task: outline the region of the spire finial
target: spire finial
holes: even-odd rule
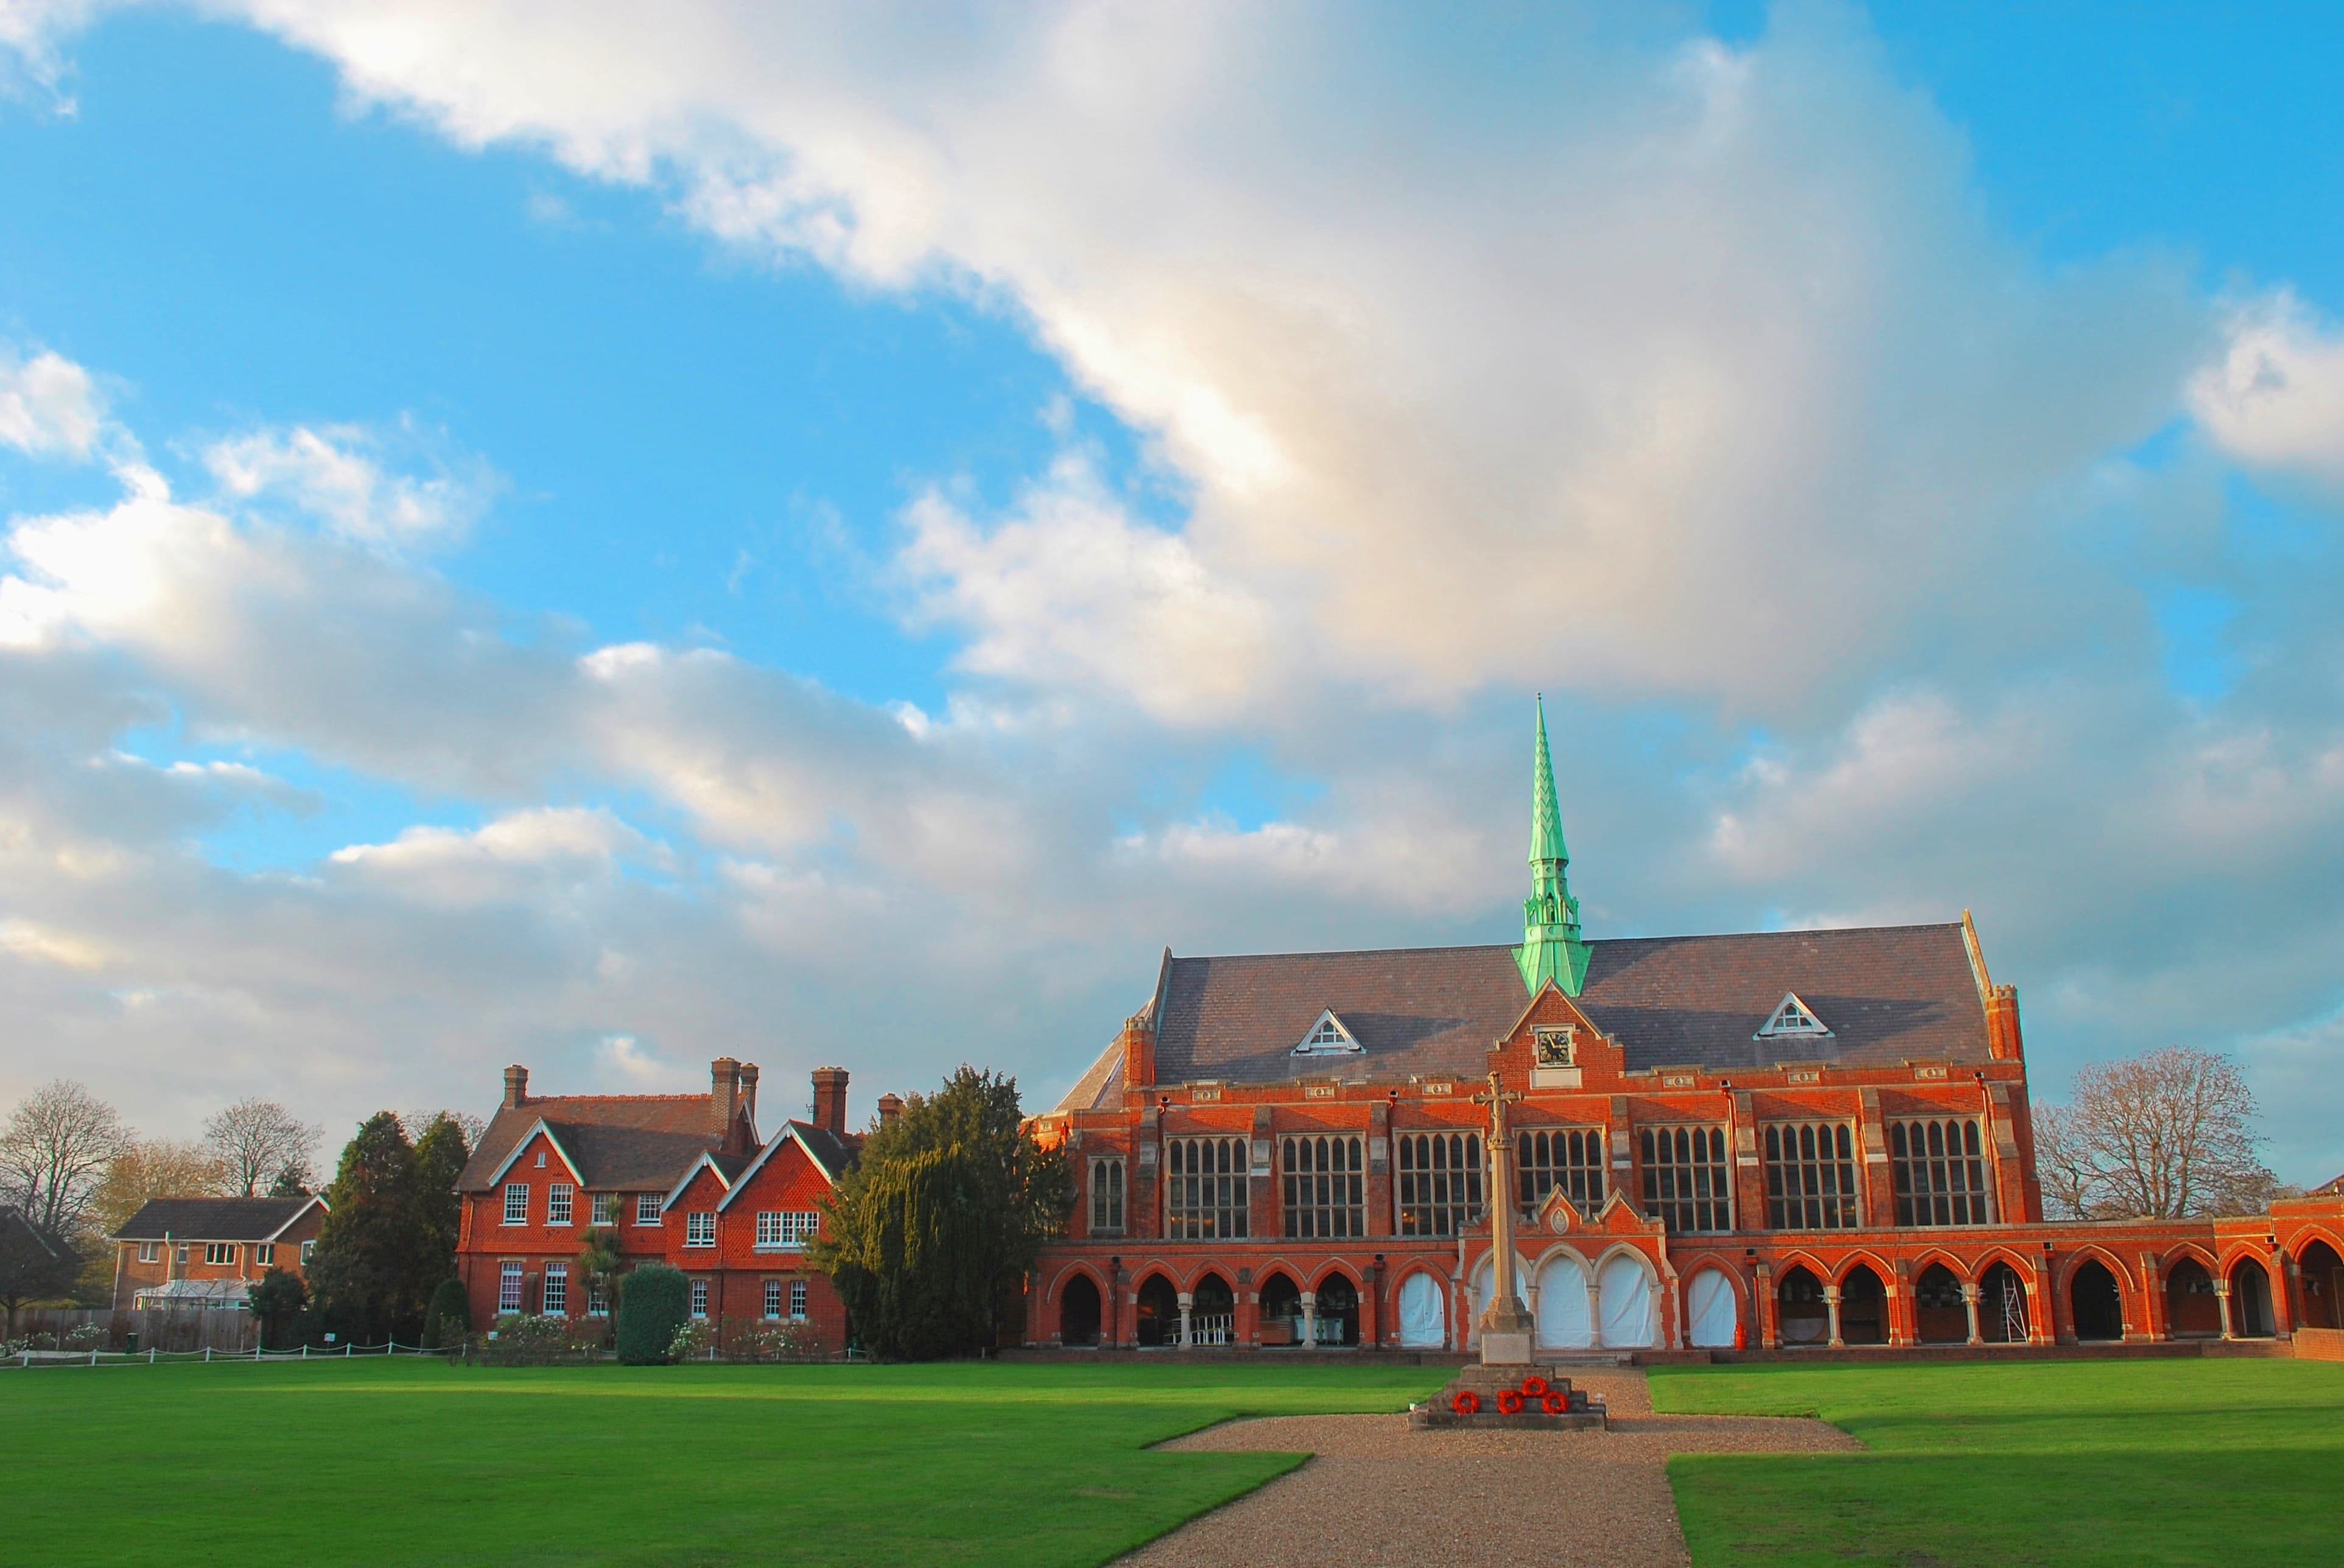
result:
[[[1550,977],[1568,995],[1578,995],[1586,971],[1589,951],[1580,936],[1578,901],[1570,895],[1567,881],[1569,857],[1561,820],[1541,693],[1537,695],[1534,753],[1533,829],[1528,860],[1532,871],[1533,892],[1524,904],[1524,943],[1514,951],[1527,988],[1534,994]]]

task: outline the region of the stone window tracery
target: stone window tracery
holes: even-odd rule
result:
[[[1479,1134],[1463,1132],[1417,1132],[1398,1136],[1399,1228],[1403,1236],[1453,1236],[1480,1219],[1483,1206],[1483,1153]]]
[[[1095,1234],[1120,1234],[1126,1224],[1124,1161],[1118,1157],[1093,1158],[1089,1167],[1089,1186],[1090,1202],[1089,1231]]]
[[[1248,1235],[1248,1151],[1246,1139],[1233,1137],[1189,1137],[1167,1140],[1167,1236],[1170,1239],[1220,1239]]]
[[[1357,1238],[1366,1234],[1364,1141],[1357,1135],[1287,1136],[1282,1142],[1283,1213],[1284,1234],[1289,1238]]]
[[[1551,1192],[1560,1187],[1583,1217],[1591,1215],[1603,1204],[1605,1194],[1605,1134],[1602,1129],[1517,1128],[1513,1139],[1517,1152],[1517,1198],[1523,1221],[1533,1221]]]
[[[1717,1125],[1642,1129],[1642,1187],[1646,1211],[1661,1218],[1671,1233],[1723,1232],[1733,1231],[1732,1190],[1724,1130]]]
[[[1859,1225],[1857,1171],[1852,1129],[1844,1122],[1772,1123],[1764,1130],[1764,1156],[1768,1199],[1768,1226],[1774,1230],[1850,1229]]]
[[[1889,1130],[1898,1224],[1909,1226],[1976,1225],[1991,1222],[1986,1169],[1977,1122],[1973,1119],[1935,1119],[1892,1123]]]

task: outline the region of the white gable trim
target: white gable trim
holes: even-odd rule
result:
[[[519,1139],[505,1160],[490,1177],[488,1184],[492,1188],[498,1184],[512,1165],[530,1146],[536,1137],[542,1134],[562,1161],[564,1165],[581,1186],[585,1184],[585,1179],[546,1121],[541,1117],[522,1138]]]
[[[734,1184],[727,1179],[711,1153],[702,1151],[671,1191],[662,1205],[662,1213],[672,1207],[702,1168],[713,1172],[720,1183],[729,1194]]]
[[[719,1203],[720,1212],[744,1190],[772,1155],[786,1142],[795,1142],[816,1171],[820,1172],[828,1185],[835,1186],[835,1177],[814,1152],[813,1147],[798,1137],[793,1125],[786,1121],[773,1139],[765,1144]]]
[[[1354,1034],[1331,1010],[1324,1010],[1289,1054],[1307,1056],[1362,1053],[1363,1049]]]
[[[1833,1038],[1833,1031],[1795,992],[1787,992],[1753,1040]]]
[[[264,1242],[273,1243],[297,1222],[306,1216],[311,1208],[323,1208],[330,1214],[330,1207],[321,1194],[312,1194],[305,1204],[275,1231],[263,1239]]]

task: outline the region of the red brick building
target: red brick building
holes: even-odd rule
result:
[[[115,1309],[248,1310],[248,1289],[274,1268],[303,1276],[328,1206],[323,1196],[287,1198],[193,1197],[150,1199],[109,1238],[118,1248],[113,1305]]]
[[[1516,1204],[1516,1280],[1541,1348],[2063,1343],[2344,1332],[2344,1198],[2307,1197],[2240,1220],[2045,1223],[2016,991],[1994,981],[1969,916],[1937,925],[1613,940],[1581,938],[1541,714],[1535,756],[1531,890],[1521,945],[1164,960],[1148,1001],[1038,1128],[1070,1149],[1082,1197],[1066,1240],[1048,1251],[1029,1297],[1028,1340],[1041,1344],[1468,1349],[1490,1290],[1491,1083],[1506,1096],[1501,1159]]]
[[[846,1131],[847,1071],[833,1067],[813,1071],[813,1120],[783,1121],[770,1140],[761,1140],[756,1121],[758,1068],[723,1057],[712,1062],[709,1094],[674,1096],[530,1096],[526,1068],[507,1068],[505,1096],[458,1182],[463,1208],[457,1261],[477,1326],[505,1312],[603,1316],[609,1306],[579,1273],[575,1260],[589,1228],[615,1233],[625,1268],[661,1261],[687,1273],[692,1313],[721,1328],[792,1322],[804,1325],[823,1350],[843,1349],[851,1331],[828,1278],[804,1266],[803,1246],[819,1232],[821,1200],[857,1156],[864,1135]],[[900,1103],[889,1095],[879,1103],[884,1117]]]

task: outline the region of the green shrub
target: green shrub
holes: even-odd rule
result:
[[[666,1359],[679,1363],[712,1359],[711,1353],[715,1342],[714,1332],[704,1319],[689,1321],[678,1330],[670,1342]]]
[[[453,1348],[461,1344],[470,1331],[468,1292],[461,1279],[451,1277],[441,1282],[435,1289],[426,1313],[423,1343],[429,1348]]]
[[[621,1296],[617,1334],[617,1357],[622,1363],[637,1365],[662,1363],[670,1359],[669,1351],[677,1332],[688,1321],[689,1284],[683,1272],[665,1264],[650,1264],[630,1272]]]

